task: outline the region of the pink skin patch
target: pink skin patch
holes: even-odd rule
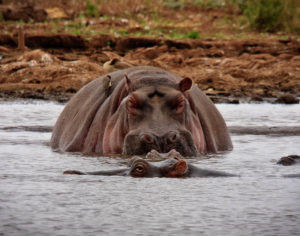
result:
[[[107,127],[104,135],[103,142],[103,153],[105,154],[118,153],[122,153],[123,151],[123,149],[124,137],[121,137],[116,128],[108,127]]]
[[[110,135],[107,135],[112,133],[112,127],[108,127],[105,129],[105,133],[103,139],[103,153],[105,154],[112,153],[111,141],[110,140]]]
[[[133,94],[130,96],[129,96],[126,102],[126,108],[129,114],[134,115],[139,115],[140,113],[139,109],[140,105],[140,102],[138,98]]]
[[[199,153],[204,154],[206,153],[206,147],[205,138],[200,124],[197,118],[195,117],[193,117],[193,126],[192,124],[193,129],[190,131],[192,134],[193,140],[196,147]]]
[[[124,140],[126,135],[128,132],[128,128],[127,115],[125,111],[124,106],[120,105],[118,110],[115,113],[109,120],[106,127],[103,138],[103,146],[102,146],[104,155],[105,154],[114,153],[122,153],[123,151]]]
[[[171,177],[172,178],[176,177],[180,177],[184,175],[187,171],[188,167],[187,161],[182,159],[181,160],[177,160],[179,161],[174,165],[174,169],[168,173],[167,172],[167,177]]]
[[[191,123],[186,125],[188,130],[191,132],[194,143],[197,149],[200,154],[205,154],[207,150],[206,149],[206,144],[204,134],[202,128],[202,127],[198,118],[191,110],[189,115],[191,116],[190,122]],[[189,100],[187,100],[187,103],[190,107],[190,103]]]

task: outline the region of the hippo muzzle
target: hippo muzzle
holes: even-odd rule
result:
[[[157,135],[151,132],[143,132],[139,133],[133,132],[129,133],[125,138],[124,146],[123,150],[123,154],[130,155],[144,155],[151,151],[151,150],[155,150],[161,153],[166,153],[173,149],[177,151],[183,156],[195,156],[198,154],[197,149],[194,144],[192,136],[189,131],[170,131],[162,135]]]

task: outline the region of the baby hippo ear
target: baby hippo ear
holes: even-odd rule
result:
[[[128,94],[132,92],[133,90],[134,92],[134,87],[131,81],[126,73],[124,74],[125,80],[125,87],[128,93]]]
[[[176,163],[175,168],[175,169],[177,176],[181,176],[185,174],[186,173],[188,169],[188,165],[186,160],[182,159],[181,159]]]
[[[183,79],[178,83],[178,87],[181,92],[184,92],[190,90],[192,87],[193,83],[192,79],[191,79],[187,77]]]

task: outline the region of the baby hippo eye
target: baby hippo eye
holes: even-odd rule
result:
[[[144,170],[144,166],[140,165],[137,165],[135,169],[137,173],[142,173]]]
[[[134,167],[132,174],[135,177],[144,177],[146,175],[147,169],[145,164],[143,163],[137,163]]]

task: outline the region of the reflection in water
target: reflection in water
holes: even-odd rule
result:
[[[65,169],[74,169],[89,171],[119,168],[128,161],[121,158],[88,157],[78,154],[54,152],[47,146],[51,133],[47,132],[34,132],[23,130],[0,130],[0,235],[82,235],[171,235],[298,235],[300,230],[300,206],[299,202],[300,190],[300,178],[285,178],[281,176],[300,173],[299,165],[284,167],[275,164],[279,157],[290,154],[300,154],[300,136],[274,136],[238,135],[232,136],[235,151],[213,155],[214,158],[192,161],[202,167],[240,174],[242,177],[224,178],[207,178],[173,179],[164,178],[138,179],[129,177],[107,176],[91,176],[61,175]],[[217,105],[229,125],[299,125],[300,115],[299,105],[288,106],[263,104],[259,105],[227,105]],[[0,103],[0,128],[10,126],[52,126],[64,106],[49,102],[29,102],[20,101]]]

